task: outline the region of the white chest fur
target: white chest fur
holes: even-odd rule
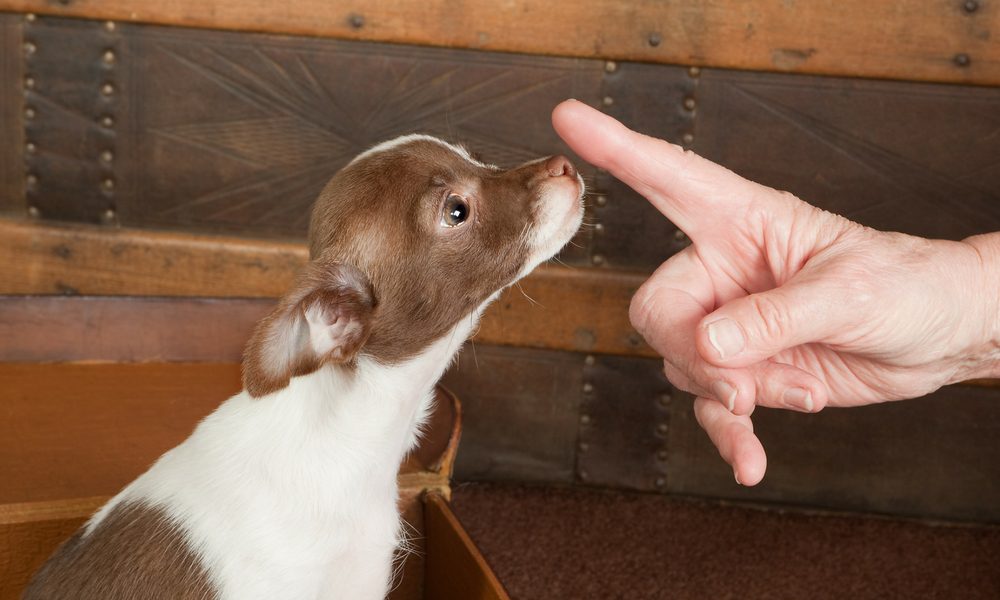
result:
[[[353,370],[330,367],[292,380],[287,388],[255,400],[243,392],[226,401],[182,444],[163,455],[157,463],[98,512],[87,526],[91,531],[120,502],[140,501],[160,507],[183,531],[222,598],[246,600],[258,598],[382,598],[390,585],[393,553],[400,540],[396,477],[401,460],[415,443],[433,396],[433,387],[472,327],[474,319],[466,319],[450,334],[404,364],[385,366],[361,357]]]

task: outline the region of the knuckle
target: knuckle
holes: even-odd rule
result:
[[[635,329],[643,334],[647,329],[652,316],[655,311],[656,299],[657,294],[653,285],[646,281],[637,291],[630,302],[629,313],[630,322]]]
[[[768,295],[748,296],[749,303],[755,323],[754,327],[757,331],[757,337],[761,339],[770,340],[784,339],[790,324],[790,315],[782,303],[776,302],[774,298]]]

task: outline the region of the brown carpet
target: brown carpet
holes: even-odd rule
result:
[[[914,598],[999,599],[1000,595],[1000,526],[938,525],[855,516],[823,515],[729,506],[650,495],[588,490],[478,484],[455,485],[452,507],[515,599],[770,598],[808,599],[819,598]]]

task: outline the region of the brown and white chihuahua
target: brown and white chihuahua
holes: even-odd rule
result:
[[[257,327],[245,351],[242,390],[199,424],[193,434],[107,503],[39,570],[25,594],[25,599],[210,598],[241,600],[269,599],[383,598],[390,587],[393,555],[400,541],[396,475],[402,459],[415,443],[432,401],[434,386],[464,341],[471,335],[484,308],[502,291],[553,255],[575,234],[582,220],[584,183],[568,159],[554,155],[507,170],[478,162],[464,149],[429,136],[411,135],[386,142],[359,155],[332,178],[315,203],[310,228],[310,260],[293,288]]]

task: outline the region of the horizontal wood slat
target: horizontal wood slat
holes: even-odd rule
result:
[[[52,226],[12,220],[0,221],[0,294],[69,294],[276,298],[289,288],[299,267],[308,257],[304,245],[222,237],[81,226]],[[628,303],[644,277],[640,274],[603,270],[545,266],[501,296],[485,315],[476,339],[484,343],[618,354],[654,355],[628,323]],[[258,319],[257,308],[246,307],[232,318]],[[116,307],[124,319],[132,310],[120,303]],[[151,321],[169,323],[169,316]]]
[[[282,3],[230,0],[170,0],[158,3],[141,0],[95,0],[87,2],[53,2],[49,0],[0,0],[0,10],[194,27],[227,29],[569,56],[701,65],[745,69],[1000,85],[1000,49],[993,34],[1000,33],[1000,4],[980,1],[971,9],[963,2],[887,1],[849,0],[801,3],[773,0],[752,3],[735,0],[700,0],[619,2],[615,0],[532,2],[526,0],[498,3],[483,0],[363,3],[340,0],[302,0],[292,9]]]
[[[147,469],[165,451],[187,438],[199,420],[240,389],[238,364],[149,363],[145,364],[30,364],[0,363],[0,464],[0,523],[24,521],[24,510],[2,506],[68,498],[110,496]],[[419,448],[410,455],[400,471],[400,487],[419,490],[434,489],[446,495],[459,435],[460,410],[454,396],[442,391]]]

